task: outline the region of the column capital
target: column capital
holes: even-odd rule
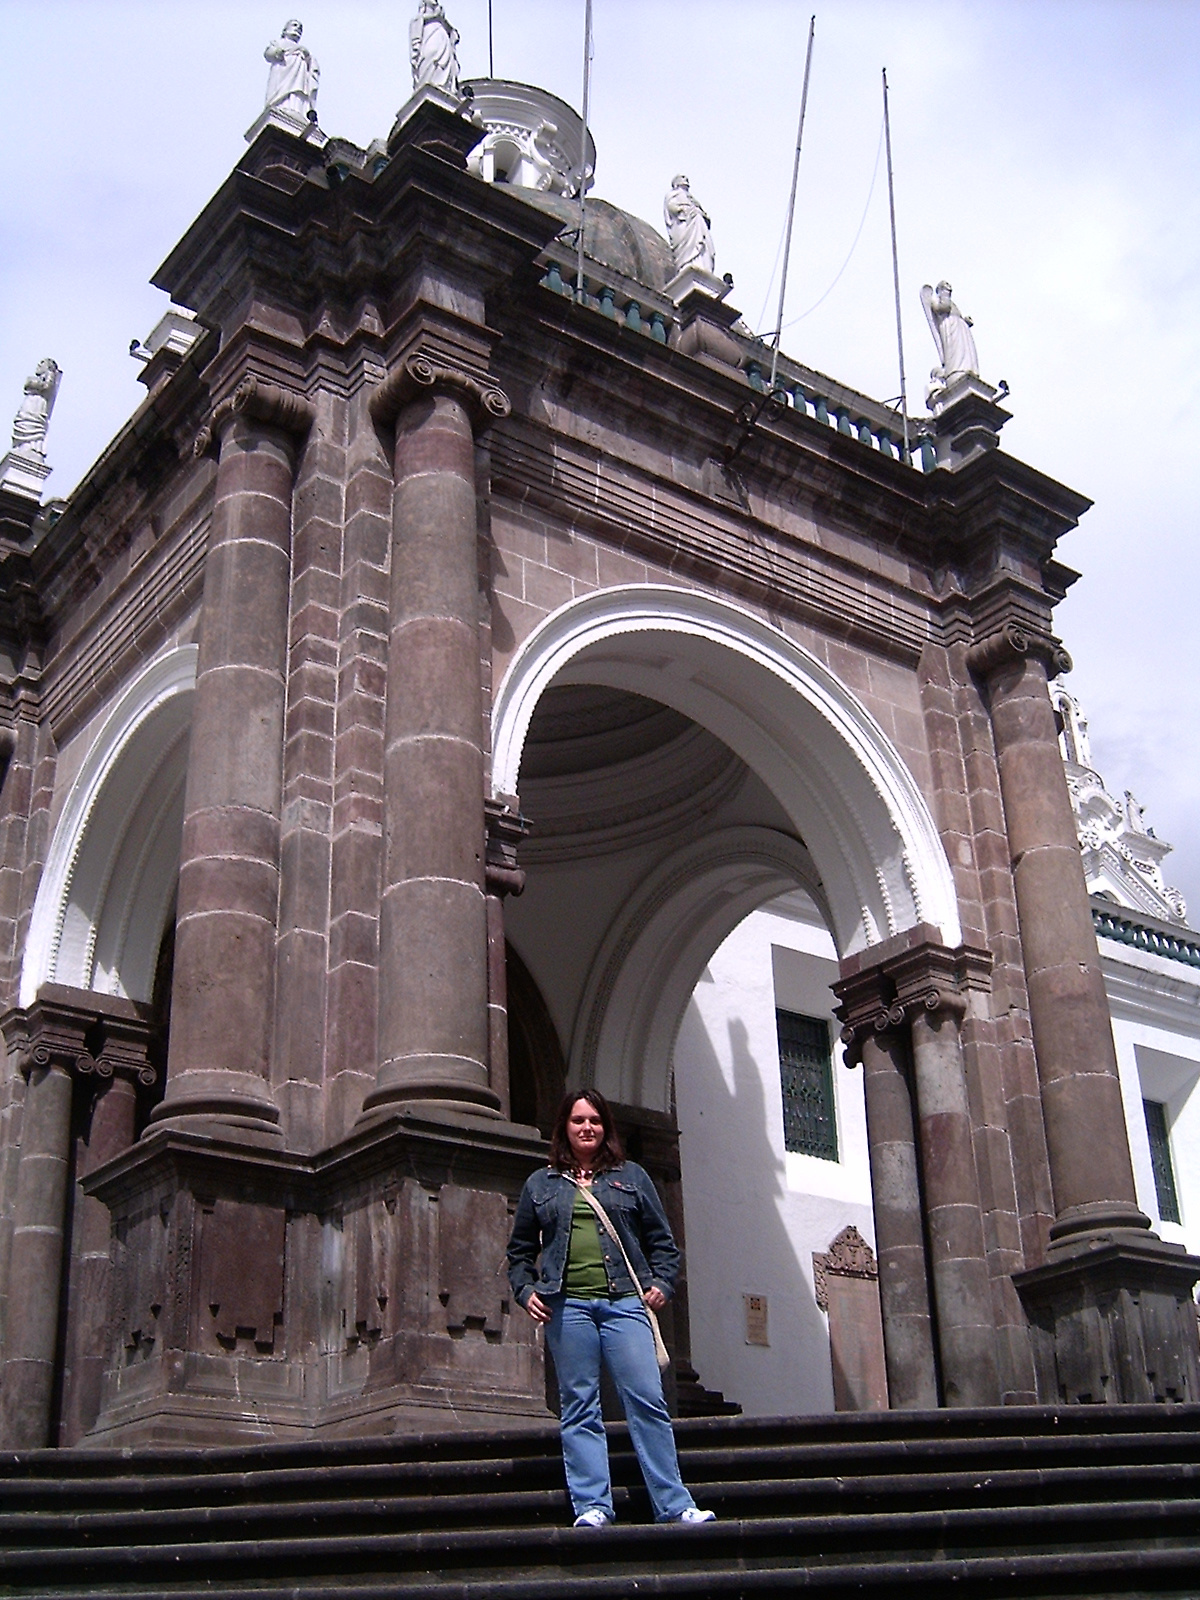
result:
[[[510,414],[511,403],[501,388],[490,380],[437,361],[428,354],[420,351],[406,357],[374,391],[369,407],[373,420],[383,426],[392,425],[406,404],[419,395],[439,392],[450,394],[463,405],[477,434]]]
[[[301,438],[306,435],[315,418],[315,408],[304,396],[250,373],[241,379],[233,393],[218,402],[199,432],[193,445],[193,455],[197,460],[214,451],[228,425],[240,417],[251,418]]]
[[[985,679],[1001,668],[1020,662],[1028,658],[1042,659],[1049,675],[1054,676],[1070,672],[1073,666],[1072,657],[1053,635],[1030,629],[1018,621],[1007,621],[976,641],[967,651],[967,665],[974,674]]]
[[[952,950],[941,943],[932,927],[921,925],[843,960],[841,976],[832,986],[840,1002],[836,1012],[843,1023],[841,1041],[846,1047],[846,1065],[858,1064],[862,1041],[868,1034],[897,1029],[918,1014],[942,1014],[960,1018],[966,1013],[969,991],[989,992],[993,960],[989,951],[965,945]]]
[[[0,1030],[9,1049],[18,1053],[20,1073],[27,1079],[37,1067],[53,1066],[73,1077],[99,1084],[117,1075],[147,1087],[155,1083],[157,1074],[148,1057],[154,1031],[149,1007],[119,998],[47,982],[28,1008],[13,1008],[0,1017]]]

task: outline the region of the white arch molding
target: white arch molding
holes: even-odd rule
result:
[[[176,887],[197,647],[187,644],[156,657],[122,693],[94,740],[64,801],[35,900],[22,969],[19,1003],[28,1006],[47,980],[144,1001],[151,1000],[157,956]]]
[[[945,945],[960,945],[961,931],[952,873],[929,809],[911,772],[880,726],[846,686],[819,659],[762,619],[728,600],[668,586],[633,585],[604,590],[568,603],[541,621],[517,650],[497,693],[493,714],[493,793],[516,794],[524,742],[537,701],[551,682],[602,684],[652,697],[687,715],[725,741],[769,786],[804,841],[823,889],[831,933],[842,957],[922,921],[936,926]]]

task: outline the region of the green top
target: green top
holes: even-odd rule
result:
[[[609,1284],[600,1243],[598,1219],[581,1192],[577,1192],[573,1208],[571,1233],[563,1284],[564,1293],[574,1298],[591,1299],[607,1299],[609,1295]]]

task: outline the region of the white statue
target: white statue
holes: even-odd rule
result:
[[[268,44],[263,55],[270,65],[265,101],[266,108],[291,114],[303,120],[316,120],[315,103],[318,90],[320,71],[318,62],[301,43],[302,25],[297,19],[290,19],[286,23],[279,38]]]
[[[409,26],[410,52],[414,93],[426,87],[437,88],[456,98],[460,97],[459,66],[456,50],[460,35],[448,22],[439,0],[421,0],[419,13]]]
[[[50,419],[62,374],[55,361],[48,358],[40,361],[35,372],[24,384],[24,398],[13,421],[12,448],[17,454],[40,461],[45,460],[45,443]]]
[[[691,266],[698,266],[711,274],[715,269],[715,251],[712,239],[710,219],[691,193],[688,178],[681,174],[673,177],[671,189],[664,200],[664,219],[677,273]]]
[[[964,316],[953,302],[951,285],[943,280],[935,289],[926,283],[921,290],[921,299],[939,357],[939,363],[931,372],[931,382],[926,395],[927,403],[932,405],[956,382],[966,376],[979,376],[978,360],[970,318]]]

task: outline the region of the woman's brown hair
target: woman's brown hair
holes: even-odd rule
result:
[[[598,1172],[610,1170],[624,1163],[625,1155],[609,1105],[602,1094],[593,1087],[568,1092],[560,1103],[550,1140],[549,1164],[561,1171],[572,1171],[577,1163],[570,1146],[567,1128],[569,1116],[576,1103],[581,1100],[589,1104],[601,1119],[604,1137],[596,1152],[593,1171]]]

